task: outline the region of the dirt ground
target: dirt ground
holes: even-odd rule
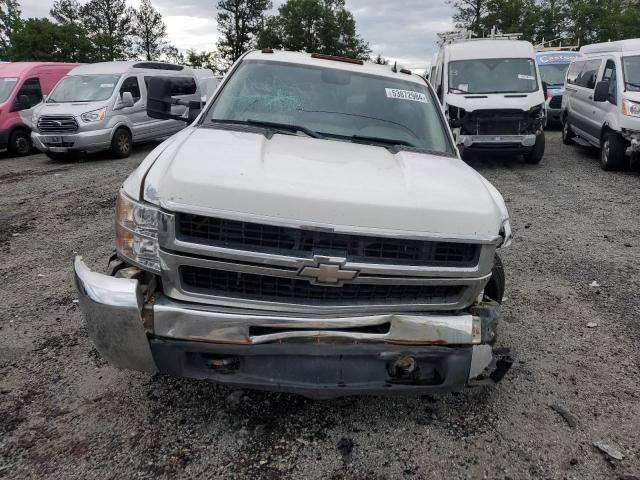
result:
[[[508,281],[499,345],[514,349],[516,364],[497,387],[422,398],[347,398],[317,402],[291,395],[236,391],[207,383],[115,370],[101,359],[87,337],[72,281],[72,258],[81,253],[91,267],[103,270],[113,245],[111,215],[117,187],[153,147],[140,147],[130,159],[116,160],[98,156],[79,163],[55,163],[40,154],[14,160],[0,153],[0,478],[99,479],[169,478],[332,479],[626,479],[640,478],[640,268],[640,174],[636,172],[607,173],[599,168],[597,154],[584,148],[562,146],[559,132],[547,132],[547,153],[541,165],[526,165],[520,160],[485,158],[472,164],[503,193],[510,211],[515,237],[513,245],[502,253]],[[617,461],[595,446],[604,443],[625,456]],[[568,422],[552,406],[568,411]]]

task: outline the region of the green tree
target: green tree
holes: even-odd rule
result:
[[[134,49],[135,53],[142,56],[149,61],[158,59],[167,45],[165,39],[167,35],[167,28],[163,21],[162,16],[152,5],[150,0],[142,0],[139,8],[135,13],[133,29],[135,33],[134,44]]]
[[[65,62],[76,62],[81,63],[93,61],[93,48],[91,43],[87,38],[83,29],[78,25],[70,23],[62,25],[58,25],[45,18],[30,18],[22,23],[14,33],[12,46],[9,50],[9,58],[13,61],[42,61]]]
[[[376,57],[371,59],[372,62],[376,64],[383,65],[387,65],[389,64],[389,60],[384,58],[379,52]]]
[[[533,0],[488,0],[487,7],[487,13],[480,22],[483,32],[490,32],[494,27],[503,33],[522,33],[522,39],[534,42],[537,40],[536,35],[540,20],[540,6]]]
[[[254,46],[256,38],[263,28],[265,19],[265,11],[271,8],[272,4],[270,0],[220,0],[217,5],[218,11],[217,18],[218,28],[221,34],[221,38],[218,42],[218,50],[223,61],[227,67],[237,60],[241,55]]]
[[[211,69],[215,74],[222,73],[220,65],[220,60],[218,52],[212,51],[211,52],[203,51],[200,52],[193,49],[187,51],[186,63],[193,68]]]
[[[21,10],[18,0],[0,0],[0,54],[5,55],[12,43],[13,32],[20,27],[21,19]]]
[[[278,15],[270,18],[257,43],[260,48],[272,47],[295,51],[304,51],[314,53],[319,53],[364,59],[368,59],[370,52],[369,45],[357,35],[355,18],[346,8],[344,0],[288,0],[279,7]]]
[[[133,19],[135,12],[132,8],[127,6],[126,0],[90,0],[82,9],[83,21],[94,45],[97,58],[102,61],[124,60],[131,57],[132,52],[132,39]]]
[[[453,18],[457,28],[462,28],[479,33],[481,28],[481,21],[488,12],[488,0],[448,0],[447,3],[455,8],[455,12]]]
[[[78,0],[55,0],[49,14],[60,24],[80,24],[82,20],[82,7]]]

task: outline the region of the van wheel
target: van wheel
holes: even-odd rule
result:
[[[496,253],[491,277],[484,290],[484,295],[498,303],[502,303],[505,289],[505,275],[502,261]]]
[[[113,137],[110,149],[113,154],[118,158],[125,158],[129,156],[131,152],[132,146],[132,138],[130,132],[124,128],[119,128],[115,133]]]
[[[543,132],[536,135],[536,139],[535,144],[531,151],[523,155],[525,163],[532,164],[537,164],[543,159],[545,150],[545,142],[546,142],[544,133]]]
[[[573,139],[575,135],[571,128],[568,118],[566,118],[563,125],[562,134],[562,141],[564,145],[570,145],[574,144]]]
[[[624,139],[615,132],[608,130],[603,135],[601,145],[601,168],[608,171],[622,170],[625,166],[626,162],[626,143]]]
[[[29,132],[22,130],[15,130],[10,136],[7,148],[12,155],[17,156],[24,156],[29,155],[32,151],[32,145]]]

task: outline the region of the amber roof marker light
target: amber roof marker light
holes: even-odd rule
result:
[[[364,65],[364,61],[362,60],[344,57],[330,55],[315,53],[311,54],[311,58],[318,59],[327,60],[360,65]]]

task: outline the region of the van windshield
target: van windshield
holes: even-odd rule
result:
[[[17,82],[17,78],[7,77],[4,78],[0,77],[0,103],[5,102],[8,98],[13,90]]]
[[[479,59],[455,61],[450,62],[448,71],[449,93],[458,93],[487,94],[494,93],[529,93],[538,90],[538,83],[534,59],[524,58],[497,58],[495,59]]]
[[[267,123],[284,125],[290,127],[273,130],[373,145],[400,145],[449,154],[453,151],[435,99],[425,83],[414,82],[388,76],[374,75],[339,69],[272,61],[244,60],[231,76],[205,116],[204,124],[229,123],[267,126]]]
[[[640,56],[631,56],[629,57],[623,57],[624,78],[626,89],[629,91],[640,91]]]
[[[541,80],[550,86],[555,86],[564,85],[566,73],[570,64],[567,63],[565,64],[554,64],[540,65],[539,67],[541,78]]]
[[[117,75],[71,75],[63,78],[56,86],[47,99],[47,103],[62,103],[103,101],[109,99],[120,77]]]

